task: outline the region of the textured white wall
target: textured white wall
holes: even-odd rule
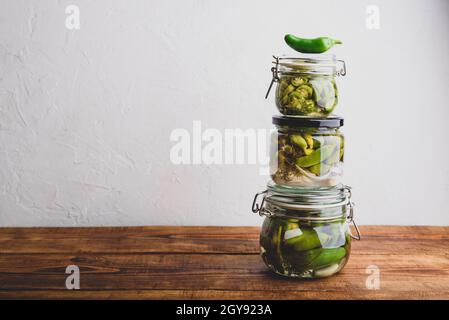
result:
[[[147,225],[152,224],[203,225],[258,225],[262,220],[249,211],[253,194],[263,188],[267,177],[258,175],[258,165],[175,166],[169,161],[170,133],[175,127],[191,129],[193,120],[201,120],[204,128],[271,128],[271,116],[275,111],[273,99],[263,100],[270,76],[271,54],[292,53],[283,43],[283,34],[288,32],[306,36],[330,35],[343,39],[344,45],[332,50],[348,64],[348,77],[338,80],[341,96],[337,112],[346,118],[345,134],[347,138],[345,182],[354,188],[358,222],[366,224],[449,224],[448,198],[449,194],[449,107],[449,1],[240,1],[236,0],[84,1],[32,1],[0,0],[0,226]],[[65,9],[68,4],[78,5],[81,11],[81,30],[67,30]],[[380,7],[380,31],[365,28],[366,7],[369,3]]]

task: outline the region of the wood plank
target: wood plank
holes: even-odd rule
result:
[[[259,228],[255,227],[199,227],[153,226],[151,227],[108,227],[66,228],[0,228],[0,253],[8,253],[12,254],[23,253],[151,253],[165,252],[178,253],[258,253]]]
[[[264,291],[238,291],[204,290],[191,291],[179,290],[104,290],[100,291],[70,290],[33,290],[31,291],[0,291],[0,299],[92,299],[155,300],[187,300],[191,299],[206,300],[248,300],[252,301],[263,300],[274,300],[278,299],[287,300],[323,300],[332,299],[336,300],[351,299],[369,299],[392,300],[401,300],[405,299],[416,300],[430,299],[435,300],[448,300],[447,295],[442,295],[440,291],[435,293],[427,292],[422,294],[418,292],[412,296],[408,291],[397,291],[367,290],[364,292],[360,291],[353,294],[346,292],[334,292],[330,295],[324,292],[291,291],[284,295],[278,292]]]
[[[417,296],[430,298],[447,297],[449,290],[449,259],[444,256],[429,256],[424,253],[420,255],[399,254],[370,256],[353,254],[348,264],[339,275],[316,281],[299,281],[271,275],[257,255],[189,254],[108,255],[93,255],[67,256],[56,254],[45,256],[37,255],[13,256],[5,255],[0,257],[0,291],[13,290],[64,290],[66,276],[64,272],[67,264],[77,264],[81,271],[81,291],[129,290],[180,291],[190,292],[195,291],[256,291],[276,293],[278,298],[283,298],[294,292],[295,297],[300,296],[301,291],[307,298],[312,292],[324,294],[329,298],[361,298],[374,294],[373,297],[389,294],[396,296],[398,292],[407,293],[403,298]],[[367,289],[365,285],[366,277],[366,267],[373,264],[377,265],[381,273],[381,294]]]
[[[155,226],[151,227],[116,227],[94,228],[0,228],[0,253],[16,254],[21,253],[158,253],[164,252],[177,253],[258,253],[259,249],[258,242],[259,228],[255,227],[180,227],[166,226],[160,227]],[[377,249],[377,242],[381,241],[387,246],[395,246],[398,241],[406,243],[409,250],[416,252],[427,250],[440,254],[442,249],[449,247],[449,227],[405,226],[360,226],[363,237],[362,243],[367,245],[363,250],[367,255],[373,252],[380,253]],[[422,242],[427,239],[433,241],[431,246],[428,246],[429,242]]]
[[[362,241],[353,241],[353,247],[349,263],[340,274],[329,278],[311,281],[294,280],[272,275],[266,268],[258,255],[258,228],[250,227],[147,227],[113,228],[0,228],[0,298],[69,298],[176,299],[414,299],[449,299],[449,227],[404,227],[366,226],[361,228],[364,237]],[[81,270],[81,291],[65,290],[65,267],[70,264],[77,264]],[[366,268],[369,264],[378,266],[381,273],[381,287],[378,291],[366,289]]]

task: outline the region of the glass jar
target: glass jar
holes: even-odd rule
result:
[[[273,83],[277,82],[276,92],[275,97],[276,105],[281,114],[290,115],[316,117],[326,117],[333,111],[338,102],[338,91],[335,80],[335,76],[346,74],[345,63],[341,60],[336,60],[335,55],[302,55],[301,57],[295,58],[282,58],[274,57],[274,62],[275,66],[272,68],[273,78],[269,89],[266,96],[267,97]],[[338,69],[338,63],[342,63],[342,68]]]
[[[351,237],[360,240],[360,233],[353,220],[353,205],[350,199],[351,192],[349,187],[341,185],[323,190],[304,190],[278,186],[270,182],[266,190],[255,195],[252,207],[253,212],[265,217],[260,235],[260,254],[265,264],[274,272],[284,276],[304,278],[318,278],[330,276],[340,271],[348,261],[351,248]],[[352,222],[358,235],[352,236],[348,225]],[[261,203],[257,203],[259,196],[263,196]]]
[[[330,187],[337,185],[340,181],[343,169],[344,149],[344,135],[338,130],[343,124],[343,118],[337,117],[320,118],[322,119],[282,116],[274,116],[272,122],[277,126],[277,134],[271,146],[270,159],[270,171],[272,180],[280,185],[311,188]]]

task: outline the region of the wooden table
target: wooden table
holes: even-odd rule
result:
[[[347,265],[339,275],[319,280],[292,280],[272,275],[265,267],[258,254],[259,248],[258,241],[259,229],[254,227],[168,227],[77,228],[0,228],[0,298],[89,298],[142,299],[410,299],[449,299],[449,227],[401,227],[369,226],[361,227],[363,241],[353,241],[352,255]],[[65,272],[68,265],[77,265],[80,270],[80,290],[67,290],[65,284],[67,276]],[[367,289],[366,284],[370,265],[378,266],[380,274],[380,289]]]

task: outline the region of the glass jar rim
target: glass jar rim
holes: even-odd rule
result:
[[[306,210],[316,210],[348,205],[350,202],[351,191],[350,187],[340,184],[333,187],[305,188],[293,187],[277,185],[271,180],[267,185],[267,193],[265,197],[265,202],[279,207],[284,209],[301,211]]]
[[[272,180],[267,185],[267,189],[262,192],[256,193],[252,205],[252,211],[268,218],[278,217],[289,218],[300,220],[322,222],[327,222],[344,218],[348,223],[352,223],[357,233],[356,237],[351,234],[351,238],[361,240],[360,232],[354,220],[354,204],[351,200],[352,191],[350,187],[342,184],[328,188],[313,188],[315,189],[283,186],[275,184]],[[345,208],[341,214],[331,215],[321,215],[318,210],[333,208],[341,207]],[[265,207],[265,203],[275,206],[281,209],[287,209],[286,213],[278,212],[274,212]],[[258,204],[258,198],[263,195],[262,201]],[[350,214],[346,215],[347,207]],[[310,214],[315,210],[315,214]],[[289,214],[293,212],[293,215]]]
[[[336,59],[335,55],[331,54],[322,54],[318,55],[314,54],[303,54],[297,57],[285,57],[285,56],[277,58],[276,56],[273,62],[277,66],[277,71],[279,75],[286,75],[307,74],[314,75],[312,74],[321,75],[338,75],[339,73],[337,70],[339,60]]]

